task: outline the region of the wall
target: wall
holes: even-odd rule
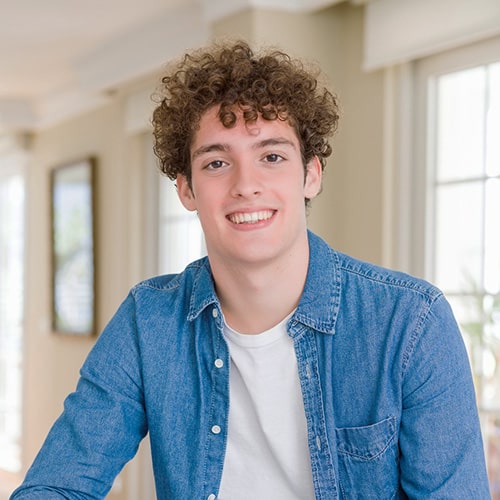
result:
[[[215,27],[215,35],[245,36],[254,42],[279,46],[294,54],[317,62],[326,73],[331,87],[339,98],[342,110],[339,131],[333,142],[334,152],[325,170],[322,194],[312,203],[309,219],[310,228],[322,236],[333,246],[357,257],[381,264],[383,250],[382,231],[382,165],[383,75],[382,71],[368,73],[362,72],[363,24],[363,8],[342,4],[310,14],[257,10],[236,15],[219,22]]]
[[[63,400],[76,384],[79,369],[95,339],[77,339],[53,334],[50,330],[49,172],[55,166],[90,155],[98,157],[97,194],[98,306],[98,325],[100,330],[115,310],[130,286],[144,275],[146,198],[145,152],[143,136],[128,133],[125,126],[126,98],[132,88],[117,93],[107,105],[61,125],[38,133],[34,136],[32,156],[28,179],[29,222],[26,338],[25,336],[24,459],[27,466],[32,461],[50,426],[62,409]],[[362,9],[343,4],[312,14],[295,14],[258,10],[246,11],[214,24],[214,35],[235,34],[253,41],[269,41],[297,54],[316,59],[325,69],[342,102],[343,115],[339,133],[334,143],[335,151],[325,173],[323,194],[311,205],[310,227],[339,249],[368,260],[380,262],[382,250],[381,224],[382,105],[383,85],[381,73],[361,73]],[[113,499],[139,498],[141,465],[132,464],[122,476],[121,489],[108,497]],[[156,78],[140,83],[154,90]]]
[[[128,134],[124,126],[125,96],[118,96],[104,107],[54,128],[41,132],[34,137],[28,177],[27,195],[29,212],[28,229],[26,320],[24,374],[24,462],[29,464],[38,450],[51,424],[61,411],[64,398],[76,385],[79,368],[93,344],[95,338],[74,338],[70,336],[54,334],[51,330],[50,271],[50,172],[53,167],[93,155],[98,159],[96,180],[97,228],[96,243],[98,278],[97,285],[98,295],[97,322],[98,330],[102,329],[133,283],[142,277],[141,251],[144,238],[142,234],[143,223],[144,191],[141,186],[148,177],[139,171],[145,163],[142,137]]]

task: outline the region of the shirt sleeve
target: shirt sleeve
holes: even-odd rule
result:
[[[404,367],[403,398],[403,408],[400,432],[400,449],[401,485],[409,498],[452,498],[456,500],[473,498],[478,500],[490,498],[483,447],[473,383],[467,353],[460,332],[447,301],[440,295],[423,316],[411,340]]]
[[[64,411],[53,426],[23,483],[11,496],[11,500],[32,499],[97,499],[104,498],[110,489],[115,478],[123,467],[135,454],[141,440],[147,432],[147,427],[143,401],[140,357],[135,318],[135,306],[133,298],[130,294],[98,339],[82,368],[76,391],[69,395],[64,404]]]

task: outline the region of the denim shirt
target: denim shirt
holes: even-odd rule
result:
[[[490,498],[473,385],[466,350],[449,306],[441,292],[424,281],[364,263],[334,251],[318,237],[309,232],[310,263],[305,287],[298,307],[288,323],[288,332],[294,343],[304,403],[314,487],[316,499],[367,499],[438,498],[478,500]],[[64,412],[54,425],[21,487],[13,495],[11,499],[104,498],[117,474],[134,455],[141,440],[149,431],[158,499],[216,499],[224,462],[229,406],[229,351],[222,334],[223,318],[207,258],[189,265],[183,273],[151,279],[135,286],[99,338],[81,370],[77,390],[66,399]]]

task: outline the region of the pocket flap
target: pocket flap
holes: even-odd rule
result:
[[[366,426],[356,427],[349,427],[336,429],[338,452],[349,454],[366,459],[373,459],[385,451],[394,438],[396,430],[396,421],[395,417],[390,417],[377,423]]]

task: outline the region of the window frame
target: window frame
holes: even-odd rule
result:
[[[19,370],[20,374],[19,387],[19,424],[20,433],[18,445],[19,449],[20,469],[15,471],[8,470],[4,468],[0,469],[0,495],[7,494],[19,483],[23,469],[24,453],[23,431],[24,425],[23,409],[24,395],[23,365],[24,359],[24,331],[26,302],[25,298],[26,282],[27,214],[28,210],[27,187],[27,167],[29,156],[22,137],[16,137],[4,136],[0,143],[0,179],[4,179],[15,176],[20,176],[23,188],[23,231],[22,254],[21,258],[22,264],[22,290],[23,302],[21,306],[21,319],[20,317],[21,338],[19,344]]]
[[[406,190],[410,207],[405,221],[406,230],[398,233],[398,237],[405,242],[398,244],[408,250],[405,256],[408,272],[433,281],[435,274],[434,264],[436,196],[438,183],[436,174],[437,160],[437,118],[438,80],[441,76],[482,66],[498,63],[500,59],[500,36],[488,40],[438,54],[411,63],[411,81],[412,91],[411,113],[405,116],[406,122],[402,129],[411,130],[414,141],[406,152],[412,158],[405,166],[408,183],[399,187]],[[490,436],[493,421],[499,414],[498,408],[493,412],[488,408],[483,408],[482,389],[482,375],[474,374],[483,433],[485,440],[485,453],[489,456]],[[451,302],[456,297],[465,297],[466,294],[450,293],[445,290]],[[498,487],[497,478],[491,477],[492,487]],[[484,295],[485,290],[480,290],[476,297]],[[471,363],[477,357],[472,350]]]
[[[414,65],[414,118],[414,135],[415,139],[414,160],[412,171],[412,182],[414,187],[412,195],[412,222],[417,231],[413,234],[411,245],[415,248],[421,247],[420,251],[416,250],[412,257],[410,270],[427,278],[433,276],[432,251],[434,244],[433,236],[435,230],[432,217],[435,207],[435,200],[431,193],[433,188],[430,184],[434,178],[436,142],[435,117],[434,112],[437,100],[436,89],[437,78],[445,74],[470,69],[477,66],[488,65],[500,61],[500,36],[489,40],[446,52],[417,61]],[[420,240],[425,245],[417,245]]]

